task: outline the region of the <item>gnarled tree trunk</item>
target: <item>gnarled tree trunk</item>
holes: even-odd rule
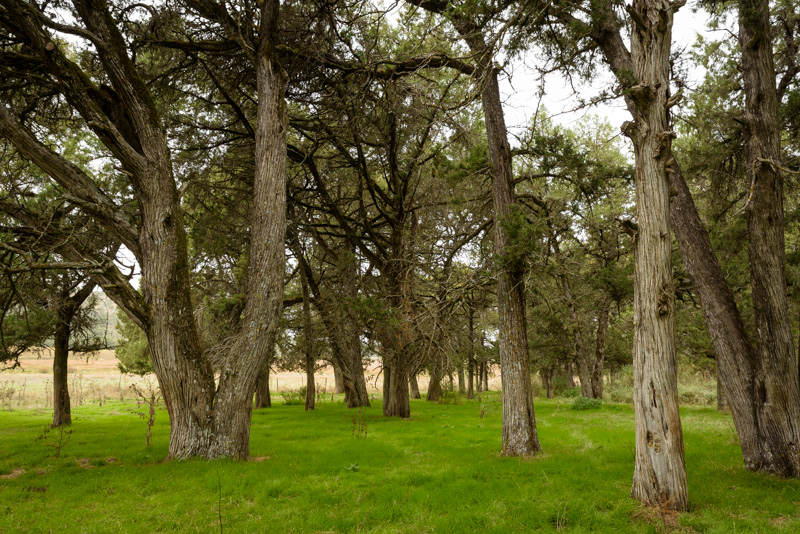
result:
[[[633,123],[626,123],[622,130],[633,140],[636,165],[636,210],[639,231],[635,239],[636,269],[634,279],[634,395],[636,452],[632,496],[647,505],[684,511],[689,507],[681,423],[678,408],[675,330],[675,298],[672,278],[668,180],[666,167],[671,141],[675,134],[670,129],[668,106],[669,90],[669,59],[673,13],[678,6],[665,0],[635,0],[629,11],[633,22],[631,49],[636,85],[630,89],[636,104]]]
[[[768,0],[739,0],[739,36],[742,58],[742,71],[745,96],[744,129],[746,167],[750,191],[745,210],[748,230],[748,247],[759,362],[754,383],[755,414],[758,419],[762,451],[756,468],[784,476],[800,477],[800,390],[795,378],[798,372],[791,329],[786,292],[783,196],[783,178],[781,174],[780,127],[771,34],[769,4]]]

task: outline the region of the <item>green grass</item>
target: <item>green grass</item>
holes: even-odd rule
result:
[[[338,403],[323,402],[317,411],[305,413],[302,406],[276,405],[253,413],[251,455],[264,460],[247,462],[166,461],[169,428],[165,411],[159,411],[150,448],[145,446],[146,424],[133,412],[135,403],[76,407],[72,434],[57,460],[45,441],[36,440],[51,417],[45,410],[0,412],[0,476],[24,469],[18,477],[0,479],[0,532],[218,532],[220,512],[225,532],[612,532],[662,532],[665,525],[644,519],[637,502],[629,498],[634,456],[632,410],[630,406],[607,404],[596,410],[574,411],[568,399],[536,402],[538,430],[545,456],[532,460],[499,457],[502,407],[494,393],[477,400],[441,405],[412,400],[412,420],[383,419],[379,401],[360,415]],[[713,409],[691,407],[682,410],[691,507],[670,530],[682,532],[799,532],[800,526],[800,482],[744,471],[730,417]],[[367,437],[356,435],[362,426],[355,418],[366,422]]]

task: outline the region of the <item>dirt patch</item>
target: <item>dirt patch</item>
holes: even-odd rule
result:
[[[262,456],[260,457],[249,457],[248,460],[250,462],[255,462],[260,463],[270,459],[272,458],[269,456]]]
[[[650,506],[642,505],[630,515],[632,518],[638,520],[657,526],[661,526],[664,530],[669,531],[679,527],[680,514],[669,508],[668,504],[660,506]]]
[[[94,467],[91,463],[91,459],[89,458],[76,458],[75,460],[79,465],[85,469],[91,469]]]
[[[8,480],[11,479],[15,479],[22,475],[26,472],[25,470],[21,468],[16,468],[18,469],[14,469],[11,473],[4,475],[0,475],[0,479]]]

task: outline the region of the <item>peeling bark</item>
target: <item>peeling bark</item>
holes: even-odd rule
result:
[[[636,166],[636,210],[639,231],[635,239],[634,312],[634,395],[636,452],[632,496],[647,505],[683,511],[689,508],[681,423],[678,408],[675,327],[675,295],[672,278],[668,175],[666,159],[674,133],[670,129],[668,106],[669,90],[669,60],[673,13],[681,5],[663,0],[636,0],[628,10],[633,21],[631,48],[636,84],[629,90],[636,103],[633,123],[625,123],[622,131],[633,140]]]

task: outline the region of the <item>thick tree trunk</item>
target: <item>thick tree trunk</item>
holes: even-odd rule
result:
[[[783,194],[783,178],[781,174],[780,127],[769,14],[769,2],[765,0],[739,0],[739,38],[742,56],[742,69],[745,97],[744,130],[746,169],[751,191],[746,206],[750,268],[754,310],[758,343],[759,367],[754,378],[755,407],[761,430],[762,452],[758,469],[786,476],[800,477],[800,390],[795,379],[798,373],[786,294]]]
[[[70,325],[72,317],[65,317],[63,311],[58,310],[54,336],[53,386],[53,408],[54,406],[52,425],[54,427],[71,424],[71,412],[70,397],[68,387],[68,364],[70,333]]]
[[[635,122],[625,124],[622,129],[633,140],[636,165],[636,209],[638,225],[635,248],[636,266],[634,281],[634,395],[636,458],[631,495],[646,505],[684,511],[689,507],[681,423],[678,409],[675,330],[675,301],[671,262],[671,234],[669,214],[669,190],[666,166],[671,141],[675,134],[670,129],[668,112],[669,82],[669,60],[672,20],[675,5],[665,0],[635,0],[630,11],[633,20],[631,49],[637,85],[630,90],[636,103]]]
[[[271,407],[270,380],[270,363],[271,357],[265,363],[257,379],[256,391],[255,392],[255,408],[258,409]]]
[[[574,366],[573,362],[567,361],[564,365],[564,375],[566,382],[566,386],[570,389],[577,387],[575,381],[574,376]]]
[[[245,460],[249,454],[250,420],[257,378],[264,365],[264,359],[273,346],[282,308],[285,261],[284,253],[286,230],[286,106],[284,98],[286,80],[284,71],[271,56],[276,33],[279,4],[278,0],[263,3],[260,23],[263,36],[254,55],[258,98],[255,139],[255,164],[250,252],[247,300],[239,333],[228,359],[221,369],[213,415],[213,439],[206,454],[208,458],[227,457]]]
[[[592,397],[598,399],[603,399],[603,387],[604,365],[609,316],[610,303],[607,296],[603,296],[598,313],[598,321],[594,362],[591,379],[592,393]]]
[[[384,386],[384,404],[383,408],[384,416],[406,418],[410,417],[409,382],[409,375],[408,371],[402,364],[402,359],[398,362],[397,360],[390,362],[387,374],[387,368],[385,368]],[[387,376],[391,377],[387,386]]]

